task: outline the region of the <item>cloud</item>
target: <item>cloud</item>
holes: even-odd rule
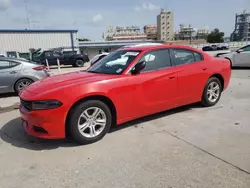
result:
[[[9,0],[0,0],[0,11],[4,11],[8,9],[10,7],[11,3],[11,1]]]
[[[92,19],[92,20],[94,23],[98,23],[102,21],[103,21],[103,16],[100,14],[95,15]]]
[[[160,10],[160,6],[155,5],[151,3],[143,3],[142,5],[134,7],[134,10],[137,11],[153,11]]]

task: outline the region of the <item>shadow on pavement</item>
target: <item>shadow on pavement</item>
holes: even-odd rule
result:
[[[38,150],[36,151],[45,150],[51,150],[56,149],[60,147],[74,147],[79,146],[78,144],[71,140],[61,139],[63,140],[47,140],[35,138],[28,135],[26,133],[22,127],[21,124],[21,119],[19,118],[15,118],[3,126],[0,131],[0,138],[7,143],[11,144],[11,145],[16,147],[23,148],[31,150]],[[194,108],[200,108],[202,107],[198,104],[192,104],[194,105],[190,105],[163,112],[135,120],[118,126],[112,127],[109,133],[115,133],[115,132],[129,127],[134,126],[136,127],[140,125],[140,123],[144,123],[149,121],[178,113],[185,111],[191,110]]]

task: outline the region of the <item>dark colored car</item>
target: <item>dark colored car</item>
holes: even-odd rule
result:
[[[84,54],[77,54],[76,52],[68,53],[64,53],[60,51],[43,51],[40,55],[34,58],[33,61],[38,62],[38,63],[46,66],[46,58],[47,60],[49,65],[57,65],[57,59],[59,59],[61,65],[71,65],[74,67],[82,67],[84,64],[85,63],[89,61],[89,59],[88,55]]]

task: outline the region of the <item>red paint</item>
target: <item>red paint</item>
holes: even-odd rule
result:
[[[21,99],[31,101],[36,101],[50,99],[55,99],[63,103],[61,107],[50,110],[28,111],[21,106],[20,107],[21,118],[29,123],[25,130],[31,135],[42,138],[65,138],[65,123],[67,115],[74,103],[86,97],[98,95],[104,96],[108,98],[114,103],[117,113],[117,125],[140,117],[176,107],[201,101],[202,92],[208,79],[214,74],[218,74],[222,76],[224,80],[224,91],[228,86],[231,75],[231,70],[229,61],[225,59],[215,58],[199,50],[190,47],[170,45],[168,46],[133,47],[133,50],[142,50],[142,52],[121,75],[112,75],[83,72],[82,71],[50,77],[37,82],[31,85],[19,95]],[[155,49],[164,48],[183,48],[192,50],[203,54],[204,60],[200,62],[174,67],[156,71],[142,73],[137,75],[131,75],[127,73],[147,51]],[[36,126],[43,127],[49,134],[38,133],[33,130],[31,126]]]

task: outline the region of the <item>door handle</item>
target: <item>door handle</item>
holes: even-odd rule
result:
[[[177,78],[174,76],[170,76],[169,79],[173,80],[173,79]]]
[[[18,72],[14,71],[11,71],[10,74],[16,74]]]
[[[206,68],[202,68],[204,71],[208,69]]]

